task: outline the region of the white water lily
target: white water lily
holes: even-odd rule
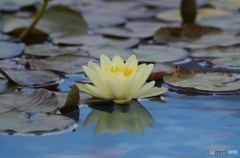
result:
[[[138,62],[135,55],[133,55],[125,62],[117,55],[112,58],[112,62],[106,55],[100,55],[100,67],[98,64],[91,62],[88,63],[88,67],[86,66],[82,66],[86,74],[95,86],[88,84],[82,84],[74,83],[78,88],[84,92],[94,97],[108,99],[113,99],[114,102],[119,103],[125,103],[137,98],[144,98],[158,95],[167,91],[167,89],[161,88],[153,88],[155,81],[152,81],[146,84],[145,83],[151,72],[153,68],[153,64],[145,65],[147,64],[142,64],[138,66]]]

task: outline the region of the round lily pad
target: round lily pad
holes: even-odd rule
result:
[[[53,41],[54,44],[74,45],[85,45],[94,47],[107,46],[113,46],[121,48],[128,48],[134,46],[140,42],[140,40],[138,39],[128,39],[114,38],[106,37],[99,35],[76,35],[72,36],[68,36],[56,38]]]
[[[49,84],[56,84],[59,80],[59,76],[56,74],[50,71],[44,70],[27,70],[9,69],[1,69],[0,72],[9,80],[14,82],[19,85],[24,86],[32,86],[37,87]]]
[[[45,90],[46,89],[37,89],[32,92],[28,93],[22,92],[18,92],[6,94],[1,94],[0,97],[0,113],[1,113],[12,110],[12,109],[16,109],[21,112],[51,112],[57,109],[58,103],[57,97],[56,96],[53,92]]]
[[[201,49],[193,50],[190,55],[190,56],[195,57],[238,57],[240,53],[240,48],[238,47],[211,47],[213,48]]]
[[[7,58],[9,58],[14,57],[20,55],[23,51],[25,47],[25,44],[19,43],[14,43],[4,42],[0,42],[0,59]]]
[[[13,68],[17,68],[20,66],[16,64],[17,63],[13,61],[8,59],[4,59],[6,60],[0,60],[0,68],[10,68],[8,69]]]
[[[28,117],[23,114],[16,109],[12,109],[11,111],[5,112],[0,114],[0,130],[3,131],[13,131],[17,133],[24,133],[43,132],[49,132],[55,130],[60,130],[64,129],[68,127],[74,123],[74,120],[64,116],[52,114],[39,113],[32,115],[28,116]]]
[[[231,14],[229,15],[222,15],[206,17],[198,20],[197,23],[198,23],[204,26],[208,26],[217,27],[224,30],[240,30],[239,26],[240,24],[240,18],[238,14]]]
[[[18,85],[13,82],[11,82],[5,79],[0,79],[0,93],[9,92],[13,90],[18,88]]]
[[[170,10],[168,11],[160,12],[156,14],[156,18],[167,21],[175,22],[183,20],[182,19],[180,14],[180,10]],[[196,19],[200,19],[206,17],[219,15],[223,15],[232,14],[232,13],[227,11],[221,10],[210,8],[201,8],[197,10],[197,14],[198,12]]]
[[[236,0],[204,0],[209,3],[213,6],[217,8],[228,9],[236,9],[234,10],[240,9],[240,1]]]
[[[240,90],[240,83],[234,81],[238,79],[237,78],[229,76],[226,76],[214,74],[204,74],[198,73],[188,72],[178,71],[180,72],[175,72],[171,74],[165,74],[163,78],[164,82],[174,87],[188,89],[198,90],[202,91],[215,92],[224,92],[235,91]]]
[[[230,58],[232,57],[225,57],[212,59],[208,59],[208,61],[215,65],[219,67],[230,68],[239,68],[240,70],[240,57],[239,55],[237,56]]]
[[[74,51],[65,50],[67,49],[62,49],[57,46],[47,45],[34,45],[26,47],[24,54],[32,55],[37,56],[55,56],[68,53],[72,53]]]
[[[167,25],[166,23],[154,22],[140,21],[136,21],[138,22],[129,22],[123,27],[111,27],[101,28],[95,31],[98,33],[106,35],[114,36],[118,37],[131,38],[148,38],[154,35],[155,32],[161,27],[166,27]]]
[[[108,56],[108,58],[111,58],[115,56],[115,55],[119,55],[123,60],[127,60],[129,57],[129,56],[133,55],[133,53],[129,51],[122,49],[110,46],[103,46],[105,47],[101,47],[101,48],[89,51],[90,55],[96,58],[100,58],[100,54],[101,56],[102,54]]]
[[[136,55],[139,61],[157,62],[170,62],[184,59],[185,58],[188,56],[188,52],[182,49],[165,46],[155,45],[143,45],[136,49],[133,49],[133,51]]]

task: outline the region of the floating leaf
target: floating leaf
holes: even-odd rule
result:
[[[210,62],[215,65],[220,67],[229,68],[236,68],[234,67],[240,68],[240,57],[238,53],[238,56],[230,57],[226,57],[213,59],[209,59],[206,61]]]
[[[50,8],[46,11],[41,19],[38,23],[35,28],[30,34],[38,35],[42,34],[43,35],[49,34],[52,36],[61,36],[71,34],[84,34],[88,31],[87,25],[79,12],[73,10],[63,6],[55,6]],[[22,18],[10,16],[6,16],[4,17],[3,18],[3,31],[6,33],[10,33],[19,34],[31,23],[32,19],[33,18]],[[71,23],[71,25],[68,24]]]
[[[23,51],[25,47],[25,44],[19,43],[20,44],[16,43],[2,42],[0,42],[0,59],[7,58],[15,57],[16,56],[20,55]]]
[[[9,130],[13,131],[17,133],[25,133],[40,132],[38,131],[45,132],[49,132],[55,130],[61,130],[66,128],[73,124],[75,122],[71,119],[60,115],[51,114],[39,113],[32,115],[29,117],[27,117],[17,110],[15,109],[10,110],[12,111],[5,112],[0,114],[0,130],[3,131]]]
[[[9,69],[13,68],[17,68],[20,67],[16,64],[17,63],[13,61],[8,59],[4,59],[6,60],[0,60],[0,68],[9,68]]]
[[[40,1],[38,0],[0,0],[0,5],[2,10],[3,9],[5,11],[16,11],[20,9],[22,7],[32,6],[36,4],[36,3]]]
[[[106,35],[114,36],[118,37],[131,38],[148,38],[154,35],[155,32],[161,27],[165,27],[168,25],[165,23],[140,21],[138,22],[129,22],[124,26],[126,27],[113,27],[101,28],[95,31],[98,33]]]
[[[190,55],[193,57],[235,57],[239,56],[240,52],[240,48],[238,47],[211,47],[213,48],[201,49],[193,50]]]
[[[1,94],[0,97],[0,113],[1,113],[12,110],[12,109],[16,109],[21,112],[51,112],[57,109],[58,103],[58,101],[56,96],[53,92],[45,90],[46,89],[37,89],[30,93],[20,92],[11,93],[7,94]]]
[[[68,53],[72,53],[73,51],[68,50],[59,48],[60,47],[49,45],[34,45],[26,47],[24,54],[32,55],[37,56],[55,56]]]
[[[235,91],[240,90],[240,83],[236,82],[233,81],[237,80],[237,78],[229,76],[225,76],[216,74],[204,74],[198,73],[188,72],[178,71],[180,72],[175,72],[171,74],[165,74],[163,78],[164,82],[172,86],[179,88],[190,89],[204,91],[216,92],[220,92]]]
[[[139,61],[157,62],[168,62],[180,60],[185,58],[188,56],[188,52],[182,49],[165,46],[155,45],[144,45],[142,46],[141,46],[137,49],[133,49],[133,51],[136,55]]]
[[[195,39],[197,39],[204,35],[209,34],[217,34],[222,32],[221,30],[217,28],[204,26],[205,27],[195,24],[188,24],[190,25],[185,25],[181,27],[169,27],[161,28],[156,32],[154,36],[154,40],[159,42],[172,41],[191,41]]]
[[[123,18],[119,16],[108,15],[90,14],[84,14],[83,16],[86,21],[88,24],[90,29],[95,29],[99,27],[115,26],[116,25],[125,24],[127,21]]]
[[[105,47],[101,47],[101,48],[89,51],[90,55],[96,58],[100,58],[100,55],[104,54],[105,55],[109,57],[107,58],[111,58],[115,56],[115,55],[119,55],[123,60],[127,60],[133,53],[129,51],[122,49],[114,47],[108,46],[103,46]]]
[[[204,26],[210,26],[219,28],[225,30],[240,30],[239,26],[240,24],[240,18],[238,14],[233,14],[235,15],[222,15],[207,17],[201,19],[196,22]]]
[[[240,9],[240,1],[236,0],[204,0],[209,3],[215,7],[217,8],[228,9]]]
[[[0,72],[9,80],[16,83],[17,84],[23,86],[33,86],[37,87],[38,86],[42,86],[48,84],[56,84],[57,81],[59,81],[59,76],[54,73],[50,71],[44,70],[27,70],[9,69],[1,69]]]
[[[181,21],[182,19],[181,20],[180,10],[170,10],[168,11],[160,12],[156,14],[156,18],[167,21],[173,21],[171,22]],[[198,13],[196,18],[199,19],[206,17],[217,15],[221,15],[232,14],[232,13],[227,11],[215,9],[209,8],[201,8],[197,10],[197,14]]]

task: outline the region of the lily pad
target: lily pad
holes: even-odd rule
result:
[[[124,24],[127,22],[125,19],[120,16],[107,15],[95,14],[83,14],[84,19],[85,19],[88,24],[90,29],[95,29],[99,27],[103,27],[114,26]]]
[[[127,60],[129,57],[129,56],[133,55],[133,53],[129,51],[122,49],[110,46],[103,46],[105,47],[101,47],[101,48],[89,51],[90,55],[94,57],[99,59],[101,54],[108,56],[108,58],[111,58],[115,56],[115,55],[119,55],[123,60]]]
[[[56,84],[57,81],[59,81],[59,76],[56,74],[50,71],[44,70],[27,70],[9,69],[1,69],[0,72],[9,80],[16,83],[17,84],[23,86],[32,86],[36,87],[45,85],[50,84]]]
[[[156,18],[167,21],[175,22],[183,20],[182,19],[180,14],[180,10],[170,10],[168,11],[160,12],[156,14]],[[200,8],[199,10],[198,8],[197,14],[198,12],[196,19],[200,19],[206,17],[219,15],[223,15],[232,14],[232,13],[227,11],[215,9],[209,8]]]
[[[238,47],[210,47],[212,48],[202,49],[193,50],[190,55],[192,57],[238,57],[240,53],[240,48]]]
[[[32,115],[29,117],[27,117],[17,110],[15,109],[10,110],[12,111],[5,112],[0,114],[0,130],[3,131],[11,130],[17,133],[27,133],[40,132],[38,131],[45,132],[49,132],[55,130],[61,130],[66,128],[73,124],[74,122],[73,120],[67,117],[59,115],[51,114],[39,113]]]
[[[0,60],[0,68],[9,68],[9,69],[13,68],[17,68],[20,66],[16,64],[17,63],[13,61],[8,59],[4,59],[6,60]]]
[[[204,0],[209,3],[213,6],[217,8],[227,9],[231,9],[235,10],[240,9],[240,1],[236,0]]]
[[[16,11],[23,7],[31,6],[35,5],[38,1],[39,3],[39,0],[19,0],[21,1],[17,0],[0,0],[1,11],[3,9],[5,11]]]
[[[139,21],[135,22],[129,22],[123,27],[113,27],[101,28],[97,30],[96,31],[96,32],[101,34],[113,36],[127,38],[147,38],[152,37],[157,30],[162,27],[166,27],[167,25],[166,23],[154,22],[148,22]]]
[[[55,56],[63,54],[71,53],[74,51],[65,50],[67,49],[62,49],[57,46],[47,45],[34,45],[26,47],[24,54],[36,56]]]
[[[53,37],[66,35],[73,34],[85,34],[88,30],[86,22],[84,20],[79,12],[73,10],[63,6],[55,6],[50,8],[46,11],[41,19],[38,23],[35,28],[30,34],[37,35],[44,35],[49,34]],[[19,34],[27,27],[28,27],[33,19],[31,18],[22,18],[10,16],[6,16],[4,17],[3,18],[3,31],[6,33]],[[68,24],[71,23],[71,25]]]
[[[239,68],[240,70],[240,56],[238,55],[239,56],[235,56],[231,58],[232,57],[226,57],[213,59],[209,59],[206,61],[208,61],[215,65],[219,67],[230,68]]]
[[[2,42],[0,42],[0,59],[9,58],[14,57],[20,55],[23,51],[25,47],[25,44],[19,43],[20,44],[16,43]]]
[[[156,62],[170,62],[184,59],[185,58],[188,56],[188,52],[182,49],[165,46],[155,45],[145,45],[141,46],[137,49],[133,49],[133,51],[136,55],[139,61]]]
[[[181,27],[169,27],[161,28],[156,32],[154,36],[154,40],[159,42],[174,41],[190,41],[195,40],[205,35],[210,34],[218,34],[222,32],[221,29],[215,28],[214,27],[202,26],[195,24],[188,24],[190,25],[185,25]]]
[[[229,76],[218,75],[210,74],[205,74],[189,72],[185,72],[181,71],[182,72],[175,72],[171,74],[165,74],[163,78],[164,82],[172,86],[179,88],[190,89],[203,91],[214,92],[224,92],[235,91],[240,90],[240,83],[236,82],[233,81],[237,80],[237,78]]]
[[[56,96],[53,92],[45,90],[46,89],[37,89],[30,93],[20,92],[11,93],[7,94],[1,94],[0,97],[0,113],[1,113],[12,110],[12,109],[16,109],[20,112],[51,112],[57,109],[58,103],[58,101]]]
[[[113,46],[121,48],[129,48],[139,43],[141,41],[138,39],[128,39],[114,38],[106,37],[99,35],[77,35],[75,36],[68,36],[56,38],[53,41],[54,44],[74,45],[85,45],[93,47],[108,46]]]
[[[219,28],[227,31],[230,30],[234,31],[236,30],[240,30],[239,26],[240,24],[240,18],[238,14],[235,14],[231,15],[222,15],[206,17],[198,20],[197,23],[202,25],[205,26],[210,26]]]

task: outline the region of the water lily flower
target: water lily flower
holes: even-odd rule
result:
[[[123,104],[128,102],[132,99],[140,98],[144,98],[158,95],[167,91],[167,89],[161,88],[153,88],[155,81],[152,81],[146,84],[145,83],[151,72],[153,68],[153,64],[142,64],[138,66],[138,62],[135,55],[130,56],[125,63],[118,55],[114,56],[111,61],[107,56],[101,54],[100,59],[100,66],[93,62],[89,62],[87,66],[82,66],[86,74],[95,86],[88,84],[82,84],[74,83],[79,89],[88,94],[98,98],[111,99],[117,103]]]

